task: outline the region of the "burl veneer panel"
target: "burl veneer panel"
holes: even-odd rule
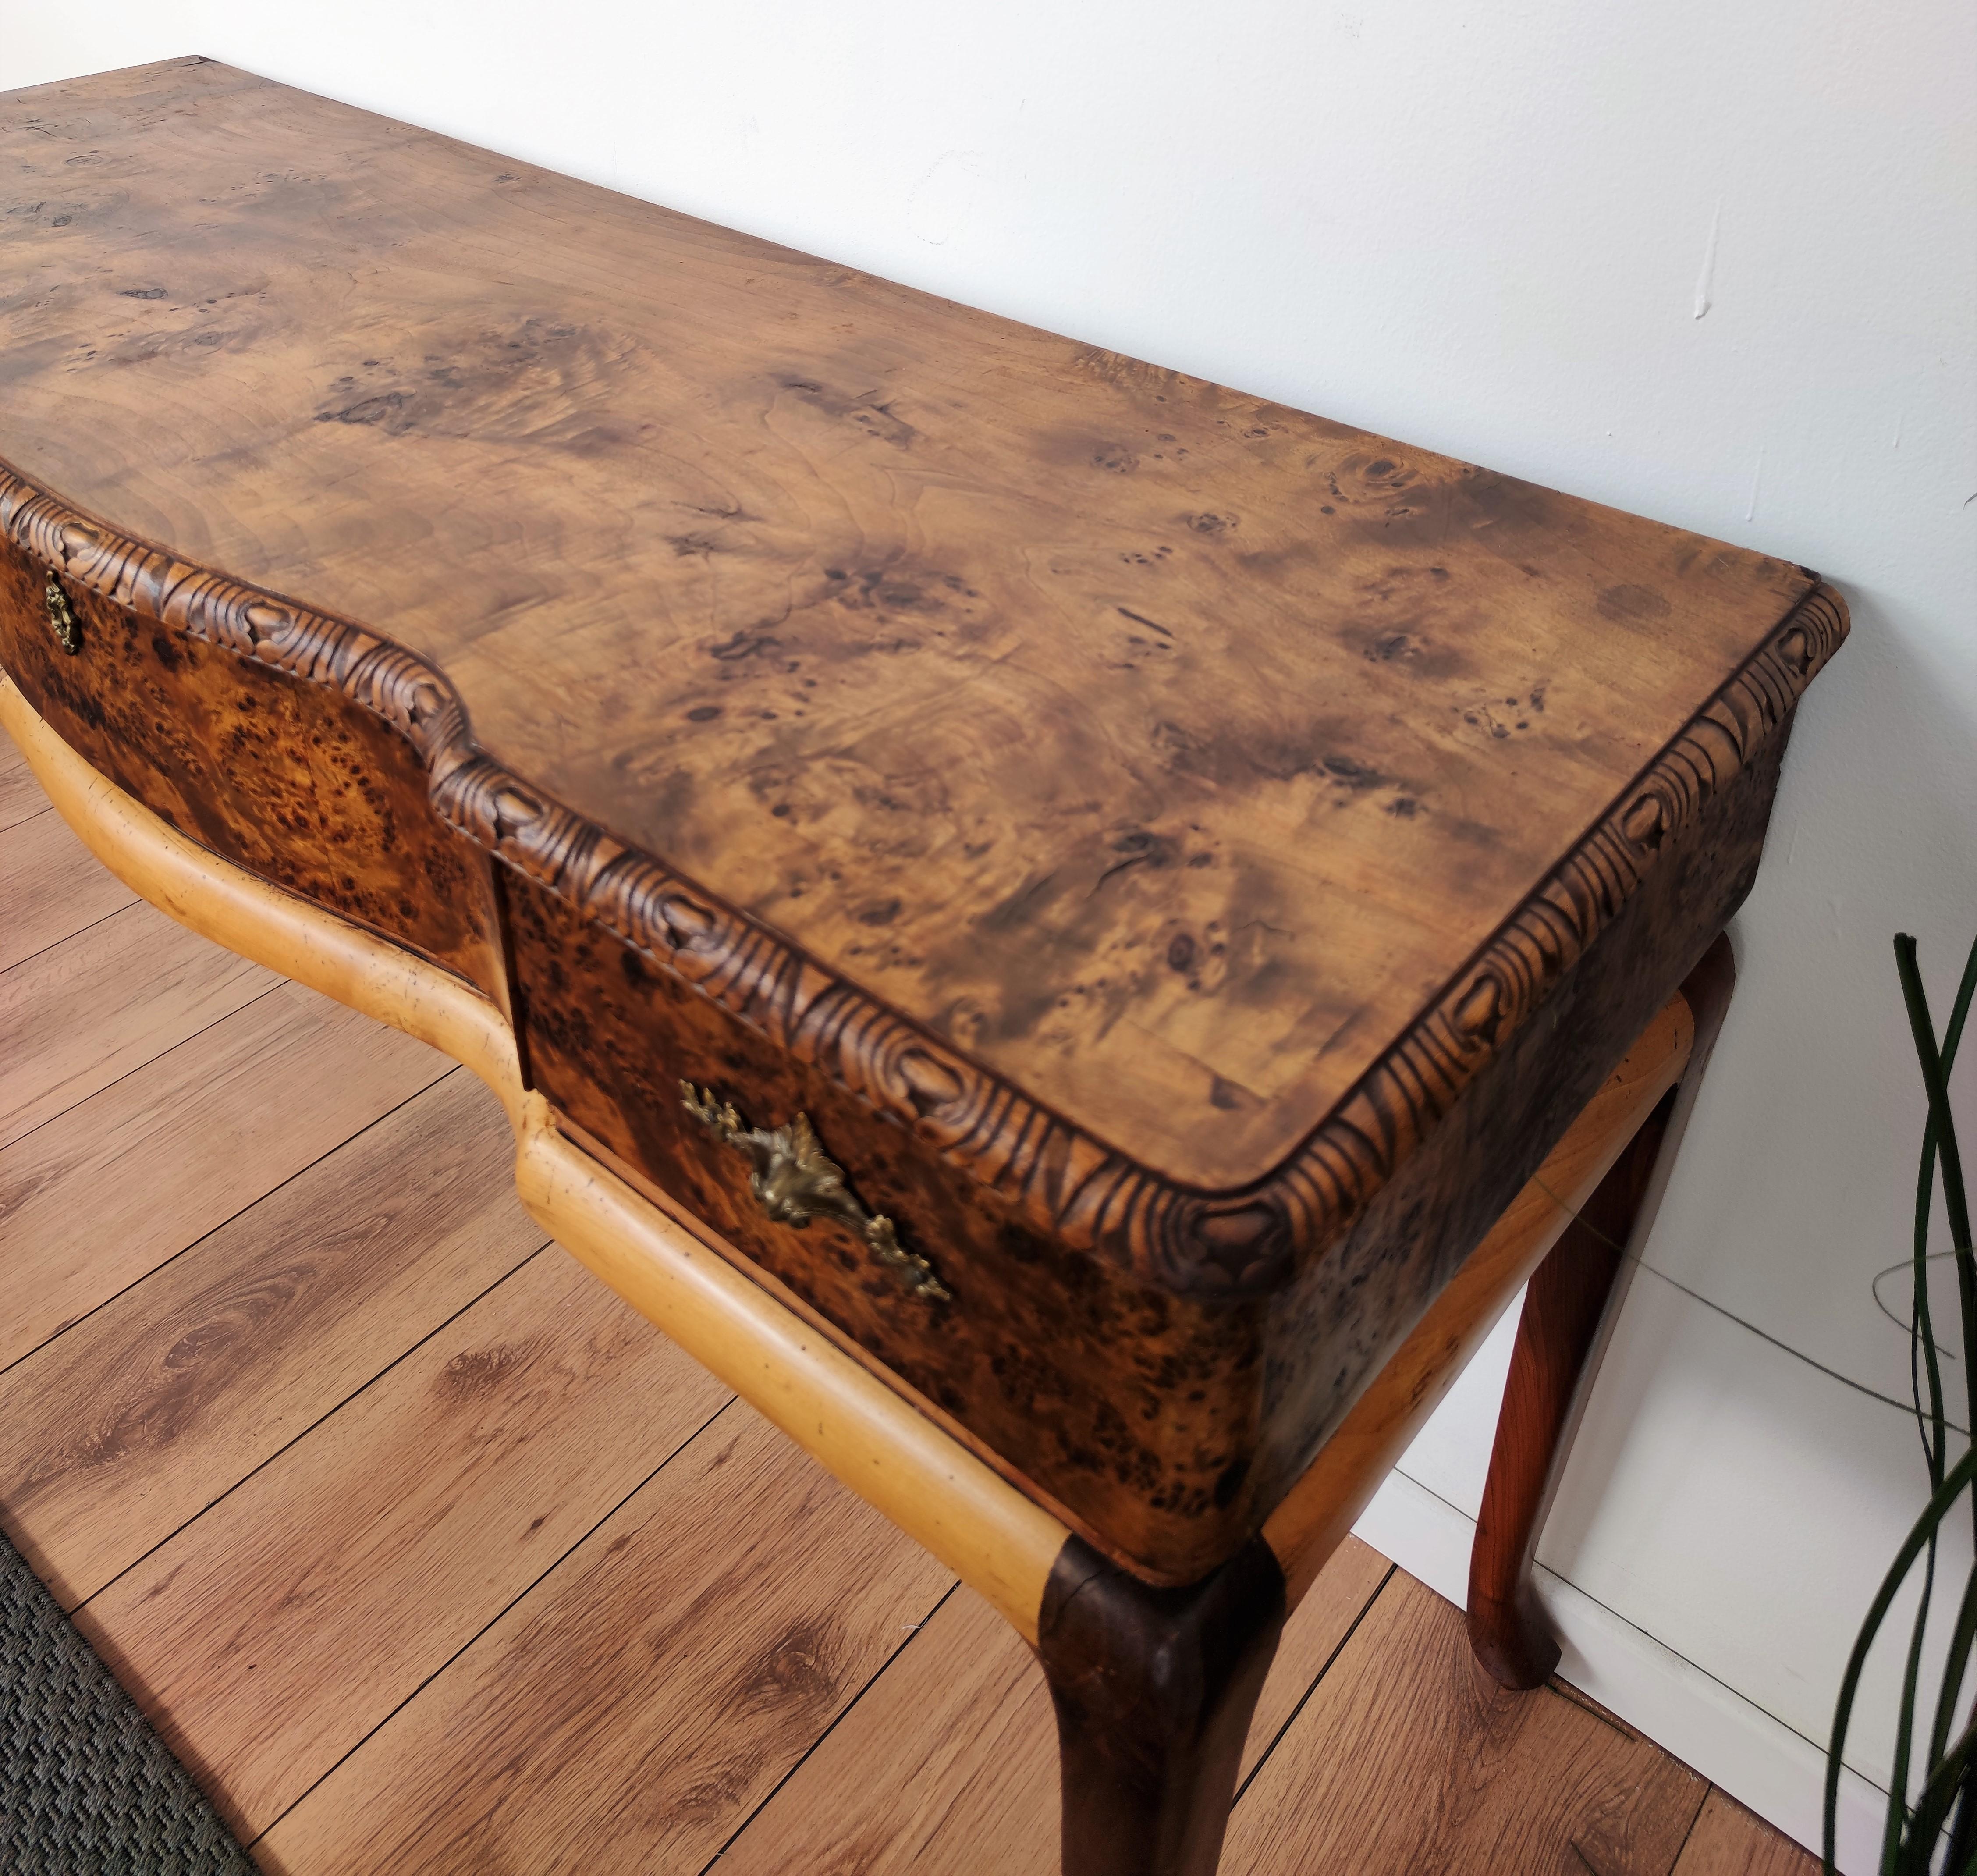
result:
[[[438,820],[427,800],[428,779],[421,754],[395,728],[350,697],[101,597],[78,581],[64,587],[80,630],[81,650],[65,652],[50,623],[44,589],[48,569],[0,540],[0,662],[44,719],[93,765],[180,831],[268,880],[411,946],[498,996],[502,979],[487,857]]]

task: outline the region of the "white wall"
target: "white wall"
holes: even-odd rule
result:
[[[0,0],[0,85],[14,86],[196,51],[1033,322],[1820,568],[1848,593],[1855,636],[1802,710],[1761,880],[1738,924],[1741,987],[1649,1260],[1687,1287],[1872,1389],[1905,1392],[1905,1339],[1873,1307],[1870,1274],[1900,1256],[1921,1113],[1888,942],[1913,930],[1939,997],[1977,923],[1977,15],[1960,0],[1764,0],[1625,7],[1583,0],[1352,0],[995,1],[589,0],[550,8],[513,0]],[[1859,1613],[1922,1495],[1913,1436],[1900,1417],[1645,1273],[1639,1280],[1542,1554],[1576,1593],[1784,1739],[1824,1738],[1835,1681]],[[1490,1402],[1479,1379],[1410,1459],[1420,1482],[1473,1511]],[[1665,1721],[1732,1790],[1764,1782],[1715,1732],[1685,1732]],[[1881,1775],[1887,1742],[1869,1729],[1855,1762]],[[1777,1795],[1756,1799],[1805,1830],[1812,1812]],[[1977,1147],[1977,1072],[1959,1076]]]

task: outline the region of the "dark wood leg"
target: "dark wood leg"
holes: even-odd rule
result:
[[[1468,1631],[1477,1659],[1504,1686],[1525,1689],[1542,1685],[1556,1666],[1560,1651],[1534,1593],[1533,1555],[1633,1267],[1629,1256],[1651,1226],[1681,1135],[1730,998],[1734,974],[1728,939],[1720,935],[1682,986],[1695,1021],[1695,1045],[1682,1082],[1659,1105],[1530,1280],[1523,1308],[1472,1553],[1467,1613]]]
[[[1181,1589],[1153,1588],[1117,1569],[1074,1537],[1068,1540],[1051,1574],[1040,1613],[1038,1647],[1056,1709],[1060,1732],[1064,1876],[1213,1876],[1219,1859],[1247,1730],[1286,1618],[1285,1582],[1275,1557],[1260,1537],[1203,1582]]]

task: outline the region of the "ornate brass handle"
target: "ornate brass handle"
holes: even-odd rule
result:
[[[54,572],[48,572],[45,586],[45,599],[50,623],[64,651],[72,656],[79,653],[81,648],[80,623]]]
[[[799,1113],[790,1125],[770,1131],[749,1128],[731,1104],[718,1103],[711,1092],[685,1080],[680,1084],[686,1109],[723,1144],[751,1160],[750,1189],[761,1210],[771,1220],[801,1229],[815,1216],[833,1217],[857,1231],[876,1260],[892,1270],[909,1293],[931,1300],[950,1300],[951,1294],[924,1257],[900,1246],[890,1219],[867,1213],[844,1185],[842,1169],[824,1154],[806,1115]]]

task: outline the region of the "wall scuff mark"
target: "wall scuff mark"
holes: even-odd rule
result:
[[[1693,316],[1698,321],[1704,318],[1712,307],[1713,279],[1717,256],[1721,223],[1721,202],[1719,197],[1713,213],[1701,267],[1695,288]]]

